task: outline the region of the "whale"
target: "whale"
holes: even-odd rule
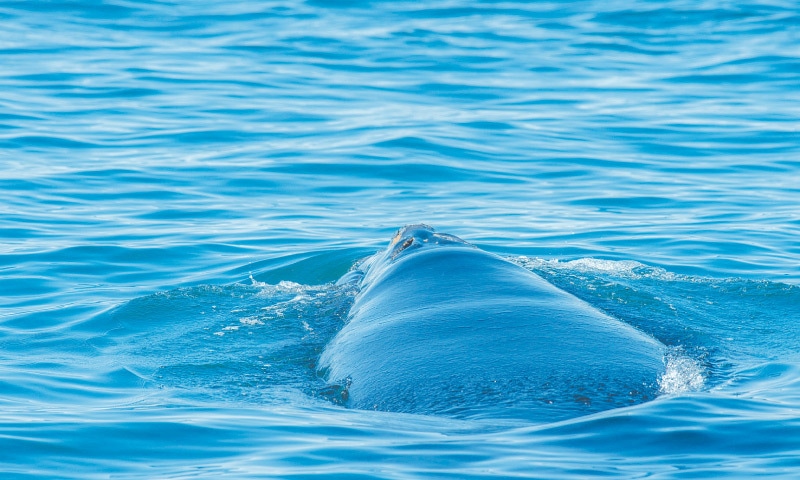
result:
[[[664,373],[666,347],[649,335],[605,313],[552,284],[531,271],[450,234],[440,233],[428,225],[416,224],[400,228],[386,248],[359,263],[338,282],[343,285],[354,285],[357,293],[343,325],[324,348],[317,361],[318,374],[334,389],[337,402],[350,408],[473,419],[517,420],[551,422],[645,402],[659,396],[659,380]]]

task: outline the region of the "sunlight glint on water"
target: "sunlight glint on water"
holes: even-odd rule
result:
[[[254,478],[430,478],[530,477],[534,478],[764,476],[793,478],[799,470],[798,371],[800,300],[800,135],[798,131],[800,9],[792,2],[404,2],[99,2],[95,1],[0,2],[0,415],[0,472],[3,478]],[[668,347],[667,369],[656,401],[556,423],[532,424],[352,410],[336,404],[336,386],[325,385],[314,370],[320,351],[346,320],[356,287],[333,284],[357,262],[385,246],[399,226],[422,221],[510,259],[610,315],[649,334]]]

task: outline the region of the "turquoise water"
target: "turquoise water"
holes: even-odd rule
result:
[[[800,9],[795,2],[495,2],[430,2],[74,1],[0,2],[0,455],[2,478],[505,478],[796,476],[800,468],[800,166]],[[333,283],[356,262],[385,246],[398,226],[423,221],[533,270],[550,282],[658,339],[684,360],[655,401],[555,423],[513,424],[347,409],[330,402],[314,367],[320,351],[341,326],[356,292]]]

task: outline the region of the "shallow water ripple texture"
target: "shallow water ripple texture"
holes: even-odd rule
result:
[[[794,477],[800,469],[800,287],[800,6],[790,1],[539,2],[389,1],[11,1],[0,1],[0,415],[0,472],[3,478],[254,478],[456,478],[529,477],[533,478],[753,476]],[[329,402],[313,368],[320,351],[341,326],[355,292],[333,283],[357,261],[383,247],[399,225],[423,221],[537,272],[550,282],[661,341],[689,365],[673,379],[678,385],[653,402],[552,424],[507,424],[346,409]]]

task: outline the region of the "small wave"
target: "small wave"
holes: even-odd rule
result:
[[[800,404],[800,355],[795,354],[783,359],[750,366],[734,373],[729,382],[719,388],[738,396],[773,403],[793,406]]]
[[[507,257],[508,260],[530,270],[538,271],[551,272],[562,270],[580,273],[611,274],[616,277],[633,279],[648,278],[658,278],[671,280],[676,278],[676,274],[669,272],[663,268],[650,266],[631,260],[611,260],[591,258],[584,258],[568,261],[561,261],[557,259],[549,260],[538,258],[532,258],[524,256]]]
[[[262,282],[257,280],[250,274],[251,285],[255,287],[260,288],[263,295],[273,295],[276,293],[284,293],[305,294],[311,290],[317,289],[320,287],[316,287],[304,285],[291,281],[283,280],[275,284],[270,284],[266,282]]]

